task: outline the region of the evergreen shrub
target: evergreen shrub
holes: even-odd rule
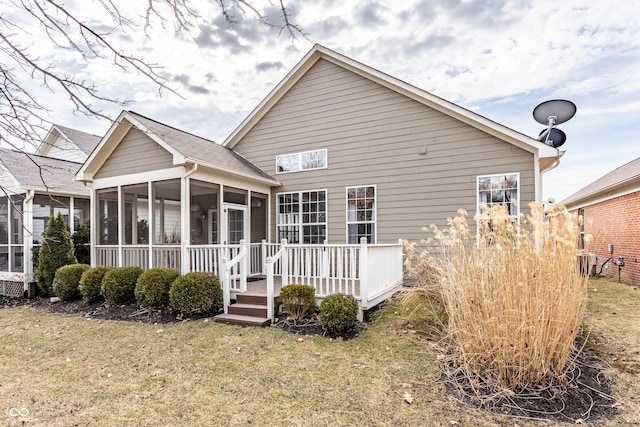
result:
[[[90,266],[86,264],[71,264],[60,267],[55,274],[52,286],[52,290],[54,295],[65,301],[80,299],[81,295],[79,291],[79,283],[83,273],[90,269]]]
[[[297,320],[301,320],[309,317],[315,312],[317,308],[315,296],[315,290],[312,286],[306,285],[293,284],[282,287],[280,291],[280,302],[282,310],[290,319]]]
[[[85,302],[95,302],[102,298],[101,291],[101,287],[104,276],[109,271],[113,269],[113,267],[101,266],[96,266],[98,267],[91,268],[83,273],[78,286],[80,294]]]
[[[101,287],[101,293],[106,302],[113,304],[122,304],[130,302],[135,299],[135,289],[138,277],[144,272],[140,267],[132,266],[126,266],[114,268],[106,273],[103,279]]]
[[[184,315],[189,316],[207,312],[222,304],[223,294],[218,278],[214,273],[198,272],[191,272],[176,279],[171,286],[169,294],[170,303],[170,307],[180,312]]]
[[[339,332],[347,330],[353,326],[357,320],[358,310],[358,304],[356,299],[351,295],[339,293],[330,295],[323,299],[320,305],[320,323],[331,332]]]
[[[137,281],[134,293],[136,299],[141,306],[146,307],[167,307],[169,304],[169,292],[172,284],[180,275],[177,270],[169,268],[154,268],[148,270],[141,274]]]

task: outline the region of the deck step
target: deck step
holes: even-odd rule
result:
[[[229,313],[232,314],[265,318],[267,317],[267,311],[266,300],[264,304],[237,303],[229,305]]]
[[[257,326],[268,326],[271,322],[271,320],[267,318],[249,316],[234,314],[221,314],[214,317],[214,321],[221,323],[238,325]]]

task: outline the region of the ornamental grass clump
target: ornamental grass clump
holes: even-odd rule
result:
[[[544,216],[541,205],[530,204],[531,215],[521,215],[519,221],[512,217],[503,206],[487,207],[487,214],[478,218],[477,238],[471,232],[464,212],[449,221],[449,227],[441,231],[432,225],[434,237],[427,242],[433,249],[432,266],[439,293],[447,318],[445,348],[446,370],[450,379],[463,380],[472,395],[489,395],[502,392],[519,393],[534,389],[538,390],[566,383],[566,374],[571,365],[570,355],[586,309],[587,279],[580,274],[577,258],[579,229],[576,219],[563,209]]]

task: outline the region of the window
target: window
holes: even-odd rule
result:
[[[310,151],[299,153],[288,154],[279,156],[276,157],[276,173],[283,173],[326,168],[327,166],[327,149],[322,149],[320,150]]]
[[[483,214],[487,212],[483,206],[490,206],[502,204],[506,206],[510,215],[518,218],[519,210],[519,173],[478,176],[477,180],[478,192],[478,213]]]
[[[355,244],[359,243],[362,237],[366,237],[368,243],[375,243],[376,227],[376,186],[363,186],[359,187],[347,187],[347,242],[351,244]]]
[[[277,228],[278,240],[286,238],[289,243],[322,244],[326,239],[326,190],[319,190],[317,191],[310,191],[283,193],[277,194]]]

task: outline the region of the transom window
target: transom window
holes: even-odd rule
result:
[[[519,173],[511,173],[507,174],[486,175],[477,177],[478,193],[478,213],[481,214],[487,213],[485,207],[496,205],[505,205],[510,215],[518,218],[519,212]]]
[[[347,243],[352,244],[359,243],[362,237],[366,237],[368,243],[375,243],[376,229],[376,186],[361,186],[359,187],[348,187],[346,191],[347,193]]]
[[[327,150],[325,149],[282,155],[276,157],[276,173],[283,173],[326,168],[327,166]]]
[[[315,191],[309,191],[282,193],[277,195],[277,228],[278,240],[286,238],[289,243],[322,244],[326,239],[327,219],[326,210],[326,190],[317,190]]]

